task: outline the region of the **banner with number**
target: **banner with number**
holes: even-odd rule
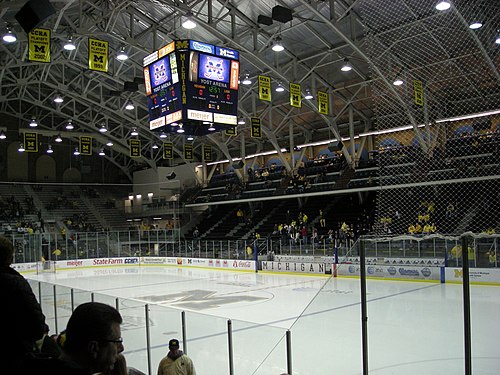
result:
[[[88,46],[89,56],[89,69],[98,71],[107,72],[108,70],[108,48],[109,42],[90,38],[88,40],[89,48]]]
[[[422,81],[418,80],[414,80],[414,98],[415,104],[419,106],[423,106],[424,105],[424,101],[423,86]]]
[[[320,91],[317,92],[318,104],[318,110],[320,114],[329,115],[329,97],[328,93]]]
[[[80,143],[79,150],[81,155],[85,155],[88,156],[92,155],[92,137],[88,136],[81,136],[80,139]]]
[[[51,47],[51,42],[50,38],[51,32],[49,29],[42,29],[38,28],[32,30],[28,35],[28,60],[32,61],[50,63],[51,61],[50,49]]]
[[[187,160],[191,160],[194,158],[193,145],[191,144],[185,144],[184,147],[184,158]]]
[[[167,142],[163,143],[163,159],[173,160],[174,156],[173,143],[171,142]]]
[[[140,157],[141,155],[141,141],[136,139],[133,139],[129,140],[130,153],[130,157]]]
[[[24,147],[26,152],[38,152],[38,133],[34,132],[25,132],[24,135]]]
[[[209,162],[212,161],[212,146],[210,145],[203,145],[203,159],[205,162]]]
[[[271,81],[270,77],[264,76],[260,76],[259,74],[258,78],[259,98],[261,100],[267,101],[271,101]]]
[[[237,127],[235,126],[231,126],[231,127],[226,129],[225,131],[225,135],[230,136],[236,136],[237,134]]]
[[[301,86],[300,84],[290,83],[289,87],[290,91],[290,105],[293,107],[301,108]]]
[[[262,136],[261,119],[256,117],[251,117],[251,137],[256,138],[261,138]]]

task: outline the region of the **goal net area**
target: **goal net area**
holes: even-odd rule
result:
[[[56,271],[56,262],[54,261],[47,261],[43,260],[45,261],[38,261],[36,265],[36,268],[37,274],[48,273],[55,273]]]
[[[455,0],[448,11],[435,10],[436,1],[420,0],[405,2],[361,0],[358,9],[366,31],[365,41],[373,78],[370,86],[374,103],[374,157],[378,158],[378,193],[374,233],[380,235],[397,235],[408,234],[425,235],[438,233],[458,235],[465,232],[490,234],[499,233],[500,215],[500,118],[499,114],[500,92],[498,66],[499,50],[495,40],[499,35],[491,16],[498,13],[497,5],[488,1]],[[485,20],[483,26],[476,30],[470,28],[470,21],[475,19]]]

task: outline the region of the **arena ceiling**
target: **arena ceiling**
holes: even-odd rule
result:
[[[381,116],[402,116],[400,122],[416,126],[418,121],[403,96],[413,96],[412,78],[418,77],[428,83],[429,93],[440,106],[431,114],[438,118],[476,111],[496,110],[500,101],[499,44],[494,44],[500,29],[500,4],[490,0],[456,0],[447,12],[436,11],[436,0],[274,0],[191,0],[179,1],[155,0],[50,1],[57,12],[40,26],[52,30],[51,63],[34,63],[27,60],[27,36],[14,17],[25,1],[0,1],[0,28],[12,27],[18,38],[15,44],[0,43],[0,114],[17,118],[17,122],[4,121],[0,126],[7,127],[9,139],[16,139],[34,116],[39,124],[37,130],[49,141],[58,134],[75,144],[82,133],[92,135],[96,143],[94,149],[106,148],[106,158],[129,174],[135,168],[163,166],[161,149],[152,149],[153,144],[161,144],[159,133],[148,130],[148,112],[144,86],[126,88],[125,82],[142,82],[142,58],[175,39],[194,39],[240,51],[241,77],[248,74],[252,81],[252,85],[240,85],[238,111],[246,124],[238,126],[238,136],[230,137],[221,132],[198,137],[194,140],[195,154],[201,154],[201,144],[212,144],[219,160],[338,138],[350,138],[376,129]],[[316,99],[304,100],[300,109],[290,107],[288,92],[274,93],[271,104],[258,100],[257,75],[270,75],[273,87],[281,82],[287,89],[290,82],[301,83],[303,95],[308,88],[314,94],[319,90],[329,92],[331,112],[328,116],[319,114]],[[107,73],[88,70],[88,37],[109,41],[110,65]],[[274,20],[270,26],[258,22],[259,16],[271,17],[275,6],[292,9],[293,20],[284,23]],[[141,158],[129,158],[128,139],[132,128],[138,129],[143,149]],[[262,117],[264,136],[260,139],[249,137],[250,116]],[[181,163],[186,135],[172,134],[170,138]],[[401,74],[410,84],[403,93],[391,83]],[[185,30],[181,24],[187,14],[192,14],[198,27]],[[468,28],[472,15],[485,23],[478,32]],[[270,47],[277,36],[282,39],[285,50],[276,54]],[[69,36],[78,47],[72,52],[62,49]],[[114,58],[123,46],[129,57],[128,61],[119,61]],[[347,72],[340,71],[347,58],[353,69]],[[69,119],[77,128],[70,133],[64,128]],[[58,94],[64,97],[64,103],[55,104],[52,99]],[[384,111],[377,111],[376,104],[390,103]],[[136,108],[130,111],[123,108],[130,100]],[[110,130],[104,134],[98,131],[104,123]],[[103,145],[110,139],[114,144],[111,148]],[[462,103],[480,103],[469,108]]]

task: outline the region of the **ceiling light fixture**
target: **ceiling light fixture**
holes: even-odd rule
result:
[[[195,21],[194,22],[194,17],[192,13],[190,12],[188,12],[183,18],[182,27],[186,29],[192,29],[196,27],[197,25]]]
[[[445,0],[441,0],[436,4],[435,8],[440,11],[443,11],[449,9],[451,7],[451,3],[449,1]]]
[[[46,151],[47,154],[52,154],[54,152],[51,145],[49,144]]]
[[[138,136],[139,134],[136,128],[134,128],[136,127],[132,128],[130,135],[131,133],[131,136]]]
[[[304,99],[309,100],[313,99],[313,96],[309,88],[308,90],[307,88],[306,93],[304,97]]]
[[[106,146],[111,147],[114,145],[112,141],[110,140],[108,140],[106,144]]]
[[[160,147],[155,143],[153,143],[152,148],[153,149],[157,149]]]
[[[55,142],[60,143],[63,141],[63,140],[60,134],[55,138]]]
[[[29,126],[33,128],[38,126],[37,122],[36,122],[35,118],[32,118],[31,123],[30,121]]]
[[[281,83],[282,82],[279,82],[275,90],[277,92],[284,92],[285,90]]]
[[[128,56],[123,47],[122,47],[118,53],[116,57],[119,61],[124,61],[128,59]]]
[[[189,141],[193,141],[194,140],[194,136],[190,135],[189,136],[188,135],[186,139]]]
[[[249,73],[247,73],[246,72],[245,77],[241,83],[245,85],[249,85],[252,84],[252,81],[250,80]]]
[[[470,29],[475,30],[481,28],[483,26],[482,22],[478,21],[473,21],[475,22],[472,22],[469,26]]]
[[[185,131],[183,128],[183,124],[179,124],[179,128],[177,129],[177,133],[184,133]]]
[[[105,156],[105,152],[104,149],[101,148],[99,152],[99,156]]]
[[[241,116],[240,116],[237,123],[240,125],[244,125],[246,122],[245,123],[245,118]]]
[[[133,110],[135,108],[134,104],[130,101],[128,102],[127,103],[125,107],[126,110]]]
[[[399,77],[397,78],[393,81],[393,85],[397,86],[401,86],[404,83],[403,80],[402,81]]]
[[[74,129],[74,125],[72,123],[70,119],[66,125],[66,130],[72,130]]]
[[[3,35],[3,41],[7,43],[12,43],[16,42],[17,38],[15,34],[14,34],[10,28],[7,28],[7,32]]]
[[[58,94],[57,93],[53,100],[56,103],[60,103],[64,102],[64,99]]]
[[[281,37],[277,36],[272,45],[272,50],[276,52],[280,52],[284,50],[285,49],[282,43]]]
[[[24,144],[22,143],[19,144],[18,152],[23,152],[25,151]]]
[[[161,139],[167,138],[168,137],[166,133],[162,132],[161,132],[159,136]]]
[[[496,38],[495,42],[496,44],[500,44],[500,33],[499,33]]]
[[[68,51],[72,51],[76,49],[76,45],[73,43],[72,38],[73,37],[69,37],[67,41],[64,45],[63,48]]]
[[[7,138],[7,137],[3,130],[1,131],[0,132],[0,139],[3,140]]]
[[[353,69],[351,64],[347,58],[345,58],[344,61],[344,63],[342,67],[341,66],[341,71],[346,72],[351,71]]]
[[[102,133],[106,133],[108,130],[105,124],[102,124],[100,128],[99,127],[99,132]]]
[[[78,149],[78,147],[76,147],[74,152],[72,153],[76,156],[80,155],[80,153]]]

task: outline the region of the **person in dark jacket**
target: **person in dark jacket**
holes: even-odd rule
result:
[[[48,330],[42,310],[28,282],[21,274],[11,267],[14,257],[14,246],[8,238],[0,235],[0,299],[2,303],[0,318],[4,325],[3,332],[8,339],[8,343],[2,351],[3,360],[0,366],[0,374],[17,374],[27,355],[37,350],[36,346],[37,342],[41,343]]]

